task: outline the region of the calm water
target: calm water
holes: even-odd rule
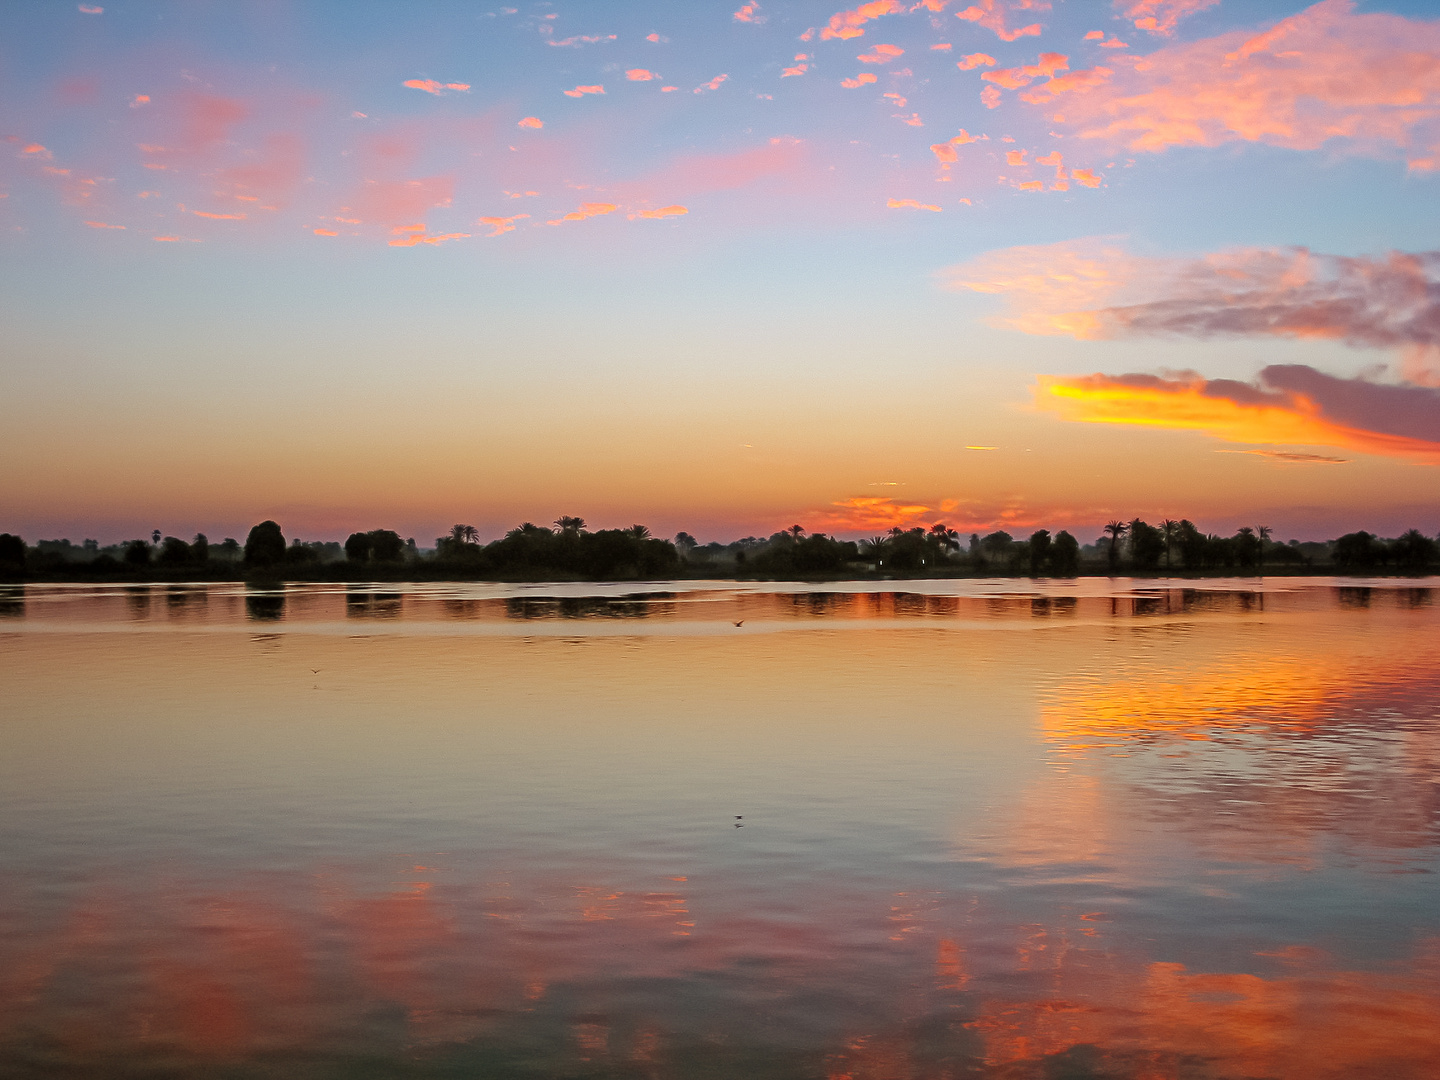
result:
[[[1435,1078],[1440,1066],[1440,583],[1298,584],[922,583],[828,588],[763,586],[294,588],[278,594],[233,587],[33,587],[0,593],[0,1073],[7,1077],[358,1077],[1297,1078]]]

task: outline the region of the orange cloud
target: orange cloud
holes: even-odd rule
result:
[[[891,198],[887,200],[887,208],[908,208],[924,210],[935,212],[941,212],[941,206],[930,204],[923,204],[916,200],[912,199],[897,199]]]
[[[658,33],[654,32],[646,36],[645,40],[655,43],[659,43],[662,39]]]
[[[1096,188],[1101,184],[1102,177],[1087,169],[1075,169],[1071,171],[1071,178],[1081,185],[1092,188]]]
[[[603,85],[593,85],[589,86],[577,85],[574,89],[562,91],[567,96],[578,98],[588,94],[605,94]]]
[[[877,64],[884,64],[904,54],[905,50],[898,46],[887,44],[877,44],[870,53],[862,53],[856,58],[864,63]]]
[[[696,88],[691,92],[698,94],[708,90],[713,91],[718,89],[729,78],[728,74],[720,74],[708,82]]]
[[[980,98],[985,107],[991,109],[996,108],[1001,102],[1002,95],[999,89],[994,86],[986,86],[981,93]]]
[[[1115,6],[1122,9],[1122,15],[1133,20],[1136,28],[1146,30],[1153,34],[1168,36],[1172,34],[1179,21],[1218,4],[1220,0],[1116,0]]]
[[[1045,77],[1053,77],[1057,71],[1068,69],[1068,57],[1058,53],[1041,53],[1036,64],[984,72],[980,75],[983,80],[993,82],[1008,89],[1016,89],[1026,86],[1036,78]]]
[[[801,63],[795,66],[783,69],[781,77],[790,77],[803,75],[808,69],[808,64]]]
[[[626,78],[631,81],[650,81],[660,77],[654,73],[644,68],[633,68],[625,71]]]
[[[766,179],[797,179],[802,173],[808,156],[805,144],[799,140],[777,137],[769,140],[765,145],[727,154],[688,156],[647,179],[648,190],[675,191],[694,193],[740,189]]]
[[[877,75],[867,72],[862,72],[852,79],[848,78],[841,80],[841,86],[845,88],[856,88],[877,82]]]
[[[150,103],[151,99],[149,95],[141,94],[135,95],[130,103],[130,108],[137,108],[142,105]]]
[[[236,214],[229,214],[199,211],[192,211],[192,215],[204,218],[218,220],[243,220],[247,217],[244,213]]]
[[[403,82],[403,86],[420,90],[438,96],[442,96],[445,90],[451,90],[463,92],[468,92],[471,88],[470,84],[456,83],[441,83],[437,81],[428,79],[423,80],[416,79]]]
[[[966,54],[956,65],[961,70],[971,70],[981,65],[993,67],[997,62],[994,57],[981,52]]]
[[[756,0],[750,0],[739,9],[733,13],[733,20],[742,22],[759,24],[766,21],[766,16],[758,14],[761,6]]]
[[[1026,151],[1022,149],[1020,150],[1012,150],[1006,152],[1006,157],[1007,165],[1012,166],[1023,166],[1026,164],[1024,160]]]
[[[544,125],[543,121],[536,117],[532,116],[528,116],[518,121],[516,126],[532,129],[542,129]]]
[[[930,46],[930,51],[950,51],[953,47],[951,43],[937,43]]]
[[[313,228],[314,235],[321,236],[332,237],[340,235],[337,231],[327,229],[320,227]]]
[[[104,10],[103,7],[85,4],[78,4],[78,10],[83,13],[90,14],[102,14]]]
[[[1084,35],[1083,40],[1103,40],[1105,37],[1105,32],[1101,30],[1092,30]]]
[[[920,504],[905,504],[888,497],[854,497],[831,503],[825,510],[820,512],[818,524],[828,531],[841,532],[884,532],[896,527],[905,528],[911,527],[935,513],[934,508]]]
[[[1094,87],[1103,85],[1115,72],[1109,68],[1097,66],[1091,69],[1084,69],[1065,75],[1054,76],[1044,83],[1020,95],[1022,100],[1034,104],[1041,104],[1049,102],[1062,93],[1088,90]]]
[[[45,147],[41,144],[37,143],[29,143],[21,151],[21,156],[26,156],[42,160],[53,160],[53,154]]]
[[[124,230],[127,226],[109,224],[97,221],[87,221],[83,223],[91,228],[106,229],[111,229]]]
[[[436,245],[455,239],[468,238],[471,234],[459,233],[453,233],[434,235],[427,235],[424,231],[425,225],[414,226],[397,228],[391,232],[403,232],[407,234],[398,237],[389,241],[389,246],[402,247],[413,247],[421,244]]]
[[[687,207],[680,205],[673,205],[653,210],[639,212],[636,216],[645,219],[659,219],[668,217],[685,215],[689,212]]]
[[[479,223],[491,227],[492,231],[486,234],[487,238],[494,237],[516,230],[515,221],[529,218],[530,214],[519,214],[507,217],[492,216],[478,218]]]
[[[565,222],[585,220],[592,217],[607,215],[619,209],[617,204],[590,202],[581,204],[577,210],[567,213],[558,219],[547,221],[548,225],[559,225]]]
[[[1349,153],[1402,152],[1418,170],[1440,150],[1440,21],[1423,21],[1381,12],[1356,14],[1351,0],[1325,0],[1259,34],[1241,30],[1162,49],[1142,58],[1124,73],[1094,80],[1066,98],[1065,121],[1077,127],[1081,136],[1154,153],[1172,146],[1215,146],[1238,140],[1304,150],[1325,147]]]
[[[888,14],[902,14],[911,9],[899,0],[872,0],[872,2],[862,3],[855,9],[838,13],[832,16],[828,24],[821,32],[821,40],[840,39],[849,39],[863,35],[865,31],[860,28],[864,23]]]
[[[1049,11],[1052,4],[1045,0],[980,0],[980,2],[956,13],[958,18],[975,23],[994,32],[1002,41],[1012,42],[1023,36],[1038,36],[1043,28],[1037,22],[1017,29],[1010,29],[1007,25],[1008,15],[1013,12],[1026,11]]]
[[[1338,447],[1360,452],[1440,463],[1440,390],[1428,387],[1379,384],[1360,379],[1340,379],[1299,364],[1263,368],[1257,385],[1225,380],[1207,380],[1192,371],[1173,378],[1136,374],[1038,378],[1036,392],[1037,404],[1069,421],[1134,425],[1203,432],[1229,442],[1269,445],[1294,444]]]
[[[1019,190],[1034,190],[1036,191],[1043,190],[1045,184],[1041,181],[1036,180],[1018,183]]]

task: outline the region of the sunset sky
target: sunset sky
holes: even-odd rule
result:
[[[1070,528],[1088,542],[1109,518],[1188,516],[1208,532],[1268,523],[1281,539],[1440,528],[1440,15],[1432,0],[1285,2],[1278,0],[876,0],[843,10],[832,2],[425,3],[56,2],[0,6],[0,532],[113,541],[150,532],[236,536],[265,516],[308,540],[385,526],[426,543],[460,521],[491,537],[520,522],[578,513],[594,527],[639,523],[721,541],[793,525],[850,536],[939,520],[965,532]]]

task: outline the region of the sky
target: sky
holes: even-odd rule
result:
[[[0,531],[38,537],[239,536],[263,517],[308,540],[391,527],[426,544],[459,521],[491,538],[519,523],[579,514],[595,527],[635,524],[722,541],[794,525],[847,537],[942,521],[963,532],[1068,528],[1087,541],[1110,519],[1188,517],[1209,532],[1266,524],[1282,539],[1440,528],[1440,17],[1432,3],[1250,0],[935,0],[565,3],[55,2],[0,5]]]

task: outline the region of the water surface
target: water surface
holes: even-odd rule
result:
[[[20,587],[0,597],[0,1072],[7,1076],[590,1077],[1422,1078],[1440,1074],[1440,582],[919,582],[818,586],[703,583],[609,586]]]

